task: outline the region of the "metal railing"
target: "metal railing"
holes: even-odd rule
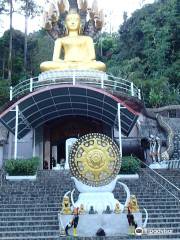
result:
[[[167,163],[167,168],[170,169],[180,169],[180,160],[172,160],[168,161],[165,161],[166,165]]]
[[[25,80],[13,87],[10,87],[10,100],[12,100],[31,92],[32,92],[40,88],[52,85],[64,85],[68,84],[77,85],[86,85],[94,87],[99,88],[112,92],[117,92],[122,93],[126,95],[135,97],[141,100],[141,95],[140,90],[134,84],[134,83],[122,78],[115,77],[111,75],[105,73],[94,71],[80,71],[72,70],[70,71],[53,71],[43,73],[36,77]],[[42,76],[45,75],[45,77]]]
[[[144,169],[143,167],[142,169],[144,172],[144,174],[147,174],[149,178],[151,178],[154,182],[158,183],[156,184],[158,185],[172,196],[180,203],[180,188],[174,184],[166,178],[159,173],[153,169],[149,168],[149,166],[145,163],[139,160],[141,164],[143,164],[146,168]]]

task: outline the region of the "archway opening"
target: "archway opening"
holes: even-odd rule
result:
[[[102,133],[108,136],[112,137],[112,127],[99,120],[94,119],[89,117],[77,116],[67,116],[62,118],[53,120],[48,122],[43,125],[43,149],[44,147],[43,154],[44,163],[43,165],[45,169],[52,169],[57,166],[57,164],[62,166],[66,164],[68,160],[68,154],[73,143],[67,145],[68,139],[77,139],[86,134],[93,133]]]

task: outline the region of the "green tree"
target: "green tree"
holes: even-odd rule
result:
[[[159,106],[174,102],[178,103],[178,91],[175,90],[179,88],[180,66],[180,58],[179,43],[180,35],[178,9],[178,0],[157,0],[155,3],[146,5],[141,9],[134,12],[130,18],[124,15],[124,22],[120,27],[117,37],[111,36],[105,35],[102,43],[103,61],[105,61],[108,67],[108,72],[115,74],[117,76],[121,76],[130,80],[143,89],[144,94],[144,98],[148,106]],[[162,94],[166,95],[165,99],[161,96]],[[111,45],[116,46],[114,49]]]
[[[43,30],[40,30],[40,31],[30,34],[28,38],[29,53],[28,56],[28,71],[31,72],[32,75],[36,76],[39,74],[40,70],[40,63],[41,63],[48,60],[52,60],[52,56],[53,52],[54,42],[50,36]]]
[[[39,13],[40,9],[39,5],[37,5],[37,1],[33,0],[20,0],[19,5],[20,3],[20,13],[24,15],[25,21],[25,28],[24,35],[25,33],[24,44],[24,72],[26,76],[27,66],[27,58],[28,42],[28,20],[29,18],[33,18]]]
[[[19,79],[21,79],[23,75],[23,50],[24,38],[24,34],[17,30],[12,29],[12,79],[11,84],[14,85],[18,83]],[[0,78],[4,79],[8,79],[8,64],[9,46],[10,30],[6,31],[5,31],[3,36],[0,39],[0,55],[1,53],[0,62]]]

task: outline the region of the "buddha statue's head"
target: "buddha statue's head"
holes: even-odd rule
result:
[[[80,16],[76,11],[72,10],[67,14],[65,21],[66,27],[68,31],[78,31],[79,33],[80,29]]]

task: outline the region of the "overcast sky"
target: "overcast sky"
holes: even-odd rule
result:
[[[128,17],[137,9],[141,8],[143,4],[146,4],[154,2],[154,0],[98,0],[99,8],[102,8],[107,16],[106,21],[107,21],[106,28],[107,31],[110,31],[110,29],[113,31],[117,31],[118,27],[122,23],[123,19],[123,13],[125,10],[128,14]],[[29,28],[28,32],[32,32],[41,28],[42,22],[42,17],[37,17],[32,20],[29,21]],[[15,14],[13,16],[13,27],[22,31],[24,31],[24,20],[22,16]],[[9,24],[9,20],[8,17],[2,16],[0,18],[0,33],[1,35],[4,31],[4,30],[8,29]],[[46,6],[45,2],[47,1],[45,0],[37,0],[37,2],[43,6]],[[89,0],[89,4],[90,3],[94,0]],[[54,1],[56,0],[51,0]]]

